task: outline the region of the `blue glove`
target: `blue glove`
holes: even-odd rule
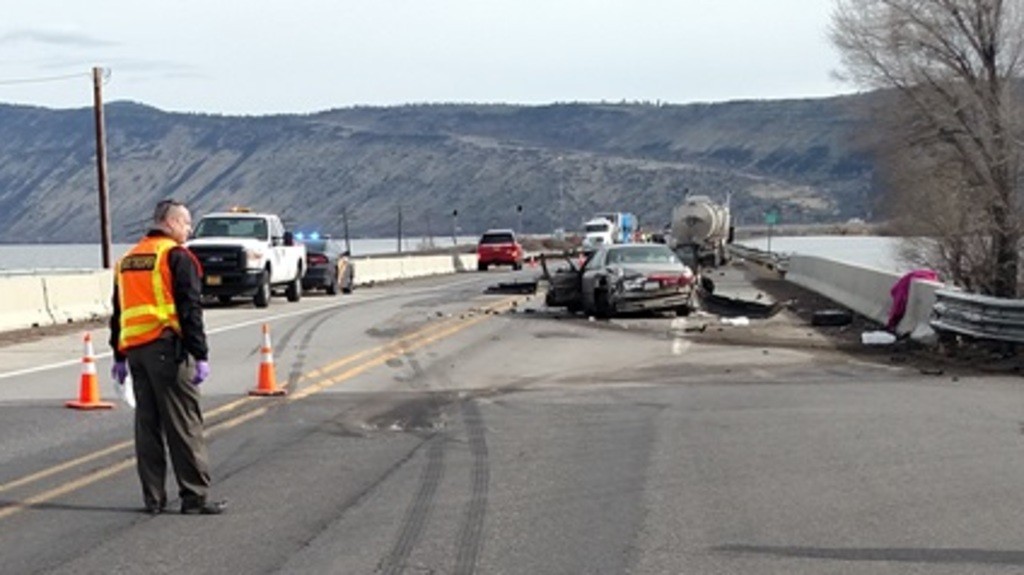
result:
[[[199,385],[209,377],[211,369],[207,360],[200,360],[196,362],[195,370],[195,374],[191,382],[194,385]]]
[[[111,369],[111,375],[118,383],[123,385],[128,376],[128,367],[126,361],[116,361],[116,359]]]

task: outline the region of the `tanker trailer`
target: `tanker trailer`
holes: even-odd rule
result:
[[[729,208],[712,201],[708,196],[689,196],[673,210],[671,229],[670,245],[685,262],[695,268],[722,265],[727,259],[726,243],[732,240],[732,232]]]

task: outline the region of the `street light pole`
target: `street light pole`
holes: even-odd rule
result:
[[[457,221],[458,213],[458,209],[453,209],[452,214],[452,238],[453,246],[457,246],[457,232],[458,226]]]
[[[523,235],[522,221],[522,217],[523,207],[521,204],[516,206],[518,219],[517,232],[519,235]]]

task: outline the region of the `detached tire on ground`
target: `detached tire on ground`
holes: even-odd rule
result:
[[[833,309],[815,311],[811,320],[811,325],[816,326],[843,326],[851,324],[853,319],[851,312],[847,310]]]

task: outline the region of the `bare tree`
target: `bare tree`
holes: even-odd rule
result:
[[[912,223],[924,233],[933,233],[940,261],[963,285],[991,295],[1015,298],[1018,292],[1018,243],[1021,237],[1021,206],[1019,191],[1021,158],[1020,125],[1020,101],[1015,91],[1020,73],[1024,33],[1022,0],[837,0],[830,35],[843,60],[842,77],[864,88],[894,90],[892,113],[887,114],[889,140],[886,145],[894,205],[903,207],[905,224]]]

